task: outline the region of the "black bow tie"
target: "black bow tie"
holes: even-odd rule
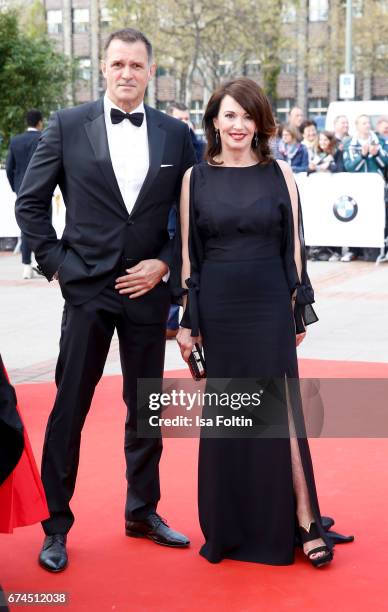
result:
[[[144,113],[140,112],[134,113],[126,113],[112,107],[111,112],[111,120],[112,124],[117,124],[121,122],[125,119],[127,119],[134,125],[138,127],[142,125],[144,117]]]

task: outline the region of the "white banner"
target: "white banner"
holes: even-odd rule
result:
[[[18,237],[20,234],[20,230],[16,222],[14,211],[16,196],[11,189],[4,169],[0,169],[0,238],[13,237]],[[52,219],[54,227],[58,237],[62,236],[65,223],[65,208],[60,190],[56,188],[52,202]]]
[[[384,181],[380,175],[373,173],[325,173],[313,173],[308,176],[304,173],[294,174],[300,193],[303,215],[306,246],[372,247],[381,248],[384,244],[385,211],[384,194]]]
[[[385,212],[384,195],[384,181],[378,174],[336,173],[317,173],[308,176],[304,173],[298,173],[295,177],[300,193],[302,206],[306,246],[382,247],[384,243]],[[0,213],[0,237],[17,237],[20,233],[14,214],[15,195],[11,190],[4,170],[0,170],[0,192],[1,196]],[[60,191],[57,187],[53,199],[53,224],[58,236],[62,235],[65,223],[65,208]]]
[[[16,196],[11,189],[4,169],[0,169],[0,238],[17,237],[20,235],[20,231],[17,225],[14,213],[14,209]]]

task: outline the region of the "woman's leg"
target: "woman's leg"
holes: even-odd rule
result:
[[[290,397],[290,390],[286,382],[286,393],[288,412],[288,417],[290,440],[292,469],[293,477],[293,483],[296,501],[296,512],[299,525],[308,532],[310,531],[310,525],[314,520],[309,493],[303,468],[295,426]],[[324,540],[320,538],[306,542],[303,546],[304,553],[307,554],[311,550],[319,546],[325,546]],[[312,559],[325,555],[324,551],[310,555]]]
[[[291,454],[293,477],[294,488],[296,499],[296,511],[299,525],[309,531],[310,525],[314,520],[310,502],[310,499],[304,473],[300,455],[298,441],[295,435],[291,434],[290,442],[291,444]],[[325,542],[321,538],[305,543],[303,548],[306,555],[310,550],[319,546],[324,546]],[[311,555],[311,558],[318,558],[327,554],[323,551]]]

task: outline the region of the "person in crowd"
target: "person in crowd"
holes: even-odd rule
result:
[[[325,131],[319,132],[317,152],[316,157],[311,160],[309,174],[317,172],[330,172],[332,173],[344,171],[343,156],[342,150],[339,147],[337,139],[333,132]],[[321,247],[310,247],[309,252],[309,259],[316,260],[336,262],[340,260],[341,256],[341,248],[332,246],[327,248]]]
[[[367,115],[361,115],[355,120],[356,133],[349,141],[344,152],[344,163],[346,171],[351,172],[373,172],[378,173],[383,176],[384,169],[388,163],[388,155],[381,143],[378,136],[372,131],[370,119]]]
[[[283,127],[279,120],[275,116],[275,122],[276,130],[274,135],[269,142],[271,150],[272,156],[273,154],[274,159],[282,159],[282,154],[281,156],[280,150],[282,143],[282,139],[281,135]]]
[[[376,132],[384,152],[388,154],[388,116],[380,116],[376,123]],[[386,242],[385,256],[384,260],[388,260],[388,165],[386,165],[384,169],[385,189],[386,220],[385,226]]]
[[[204,145],[203,143],[195,133],[194,128],[190,120],[190,114],[188,108],[185,104],[178,102],[170,102],[166,110],[167,114],[179,120],[184,122],[189,126],[191,139],[194,149],[197,163],[203,159]],[[166,339],[170,340],[176,337],[179,327],[179,305],[173,303],[170,307],[166,328]],[[173,206],[171,209],[168,222],[168,231],[171,239],[175,238],[177,207]]]
[[[39,110],[31,109],[26,114],[27,131],[26,131],[11,138],[10,145],[6,161],[6,171],[9,183],[13,192],[18,194],[27,168],[33,154],[37,146],[43,127],[43,121],[42,114]],[[25,279],[31,279],[34,275],[31,260],[32,253],[25,236],[21,233],[21,250],[23,270],[22,277]]]
[[[201,140],[196,134],[192,123],[190,119],[190,115],[188,107],[184,104],[179,102],[170,102],[166,109],[166,113],[175,118],[186,123],[189,127],[190,131],[190,134],[196,157],[196,161],[199,162],[203,159],[204,148],[204,144]]]
[[[384,142],[386,145],[388,142],[388,116],[381,116],[377,119],[376,126],[376,131],[378,135]]]
[[[295,129],[298,136],[298,140],[301,141],[303,137],[302,135],[301,126],[304,120],[303,110],[295,105],[290,111],[288,117],[288,125]]]
[[[337,141],[337,148],[343,151],[345,145],[350,138],[349,133],[349,123],[348,118],[344,115],[338,115],[334,120],[334,134]]]
[[[211,96],[204,114],[204,123],[207,145],[205,160],[185,173],[181,197],[182,254],[183,262],[181,279],[186,305],[177,338],[184,360],[188,359],[195,342],[203,343],[208,379],[271,379],[279,376],[282,399],[281,418],[286,425],[287,433],[284,437],[208,437],[201,432],[199,459],[199,518],[205,541],[200,553],[210,562],[216,563],[225,558],[276,565],[291,564],[294,558],[296,528],[306,555],[314,566],[323,566],[333,559],[333,542],[323,527],[307,438],[289,435],[295,426],[298,403],[294,394],[287,404],[288,377],[298,378],[296,347],[305,337],[305,325],[318,320],[310,304],[315,300],[306,269],[301,213],[296,186],[291,169],[284,161],[274,161],[270,153],[269,140],[275,134],[275,125],[269,101],[258,84],[247,78],[239,78],[225,83]],[[210,407],[205,404],[204,417]]]
[[[379,139],[381,145],[385,153],[388,153],[388,116],[380,116],[376,123],[376,133]],[[388,181],[388,167],[386,164],[384,171],[384,176],[387,183]]]
[[[291,166],[293,172],[297,173],[302,172],[307,172],[309,164],[308,157],[308,151],[304,144],[300,143],[298,140],[298,133],[294,127],[287,125],[281,129],[281,141],[278,148],[279,155],[278,159],[285,161]]]
[[[316,157],[318,145],[318,134],[316,122],[311,120],[307,120],[302,123],[301,127],[302,137],[303,135],[302,143],[306,148],[308,153],[309,165],[309,171],[313,170],[312,163],[313,159]]]
[[[187,124],[144,105],[145,90],[156,70],[150,40],[142,33],[130,27],[110,33],[105,44],[102,71],[106,81],[106,93],[101,100],[57,111],[42,137],[28,169],[16,203],[16,219],[33,247],[39,266],[48,280],[58,279],[65,302],[56,375],[57,394],[46,432],[43,454],[42,477],[51,517],[42,523],[46,538],[38,560],[47,571],[62,571],[67,565],[67,535],[75,520],[70,505],[76,482],[82,429],[98,382],[102,375],[113,332],[117,330],[123,374],[123,396],[128,409],[125,425],[125,448],[127,487],[125,514],[125,534],[132,537],[145,537],[160,545],[182,548],[190,545],[187,537],[171,529],[156,511],[160,496],[159,467],[162,445],[161,438],[145,439],[137,435],[137,382],[139,378],[163,379],[166,320],[171,299],[167,276],[173,256],[173,246],[166,230],[169,212],[179,193],[183,174],[196,161]],[[60,188],[66,205],[66,224],[62,238],[57,238],[48,216],[52,193],[57,184]]]
[[[343,156],[342,151],[337,144],[337,140],[333,132],[325,131],[319,132],[317,151],[315,157],[311,160],[309,173],[318,172],[329,172],[333,173],[338,172],[344,172]]]
[[[345,148],[344,153],[344,167],[347,172],[371,173],[377,173],[384,177],[384,171],[388,164],[388,153],[384,148],[375,132],[372,132],[370,118],[364,114],[357,117],[355,124],[356,131],[354,136],[350,139]],[[358,258],[362,255],[362,249],[358,248],[354,248],[345,253],[340,261],[348,262]]]

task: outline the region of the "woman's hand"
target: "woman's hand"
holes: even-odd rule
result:
[[[189,358],[193,348],[194,344],[197,343],[201,345],[202,341],[200,336],[196,337],[191,337],[191,330],[186,328],[181,327],[177,334],[176,339],[179,345],[182,357],[186,363]]]
[[[304,333],[296,334],[296,346],[299,346],[304,339],[306,335],[306,332],[302,332]]]

